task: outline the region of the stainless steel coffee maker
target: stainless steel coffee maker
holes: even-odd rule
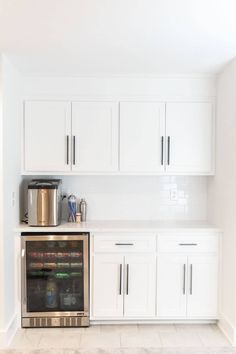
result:
[[[56,226],[60,224],[61,220],[61,185],[62,181],[59,179],[35,179],[30,182],[28,186],[28,222],[29,226]]]

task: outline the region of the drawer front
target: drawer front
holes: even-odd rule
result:
[[[177,234],[173,235],[165,234],[159,234],[157,242],[157,252],[171,252],[186,253],[205,252],[216,253],[218,250],[219,239],[218,238],[218,234]]]
[[[118,234],[113,234],[95,233],[93,240],[93,248],[94,252],[113,252],[117,253],[122,252],[127,252],[131,253],[136,252],[156,252],[156,235],[148,233],[148,234],[143,233],[137,234],[138,233],[133,234],[127,233]]]

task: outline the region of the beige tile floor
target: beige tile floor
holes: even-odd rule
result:
[[[46,354],[90,354],[88,353],[105,354],[109,353],[116,354],[152,354],[167,353],[186,354],[195,353],[199,354],[212,353],[234,353],[234,350],[216,325],[104,325],[100,326],[98,325],[87,328],[55,329],[19,329],[16,334],[9,348],[0,352],[6,354],[10,353],[19,354],[23,353]]]

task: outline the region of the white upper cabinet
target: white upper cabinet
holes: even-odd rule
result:
[[[98,101],[81,101],[73,102],[47,101],[27,101],[25,105],[24,120],[24,134],[23,153],[24,163],[23,168],[25,173],[46,173],[109,174],[154,174],[158,175],[171,174],[194,175],[209,175],[214,173],[214,125],[213,104],[209,102],[175,102],[169,103],[147,102],[120,102],[120,111],[118,102]]]
[[[165,124],[165,105],[161,103],[151,102],[120,102],[120,172],[132,172],[143,173],[164,172],[164,146]]]
[[[71,108],[70,103],[66,102],[50,101],[27,101],[24,106],[24,167],[25,171],[30,172],[36,171],[43,172],[63,172],[70,171],[69,150],[69,140],[71,128]]]
[[[212,103],[208,102],[189,102],[167,103],[165,104],[153,102],[120,102],[120,172],[126,172],[168,174],[212,174],[214,169],[214,120]]]
[[[208,102],[203,103],[199,102],[192,103],[183,102],[185,103],[166,103],[166,171],[169,173],[192,174],[212,174],[214,166],[213,159],[213,144],[214,130],[213,111],[212,104]]]
[[[72,171],[85,172],[110,172],[118,170],[118,104],[110,102],[72,102]]]
[[[118,104],[107,102],[73,102],[71,111],[71,102],[47,101],[28,101],[25,103],[24,126],[24,170],[27,172],[53,172],[79,172],[83,173],[90,172],[94,173],[107,172],[113,172],[118,170]]]

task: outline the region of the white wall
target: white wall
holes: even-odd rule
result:
[[[48,98],[55,97],[63,99],[75,99],[79,96],[80,97],[107,96],[105,97],[125,99],[130,97],[165,100],[193,99],[194,98],[198,99],[213,97],[215,96],[215,80],[214,76],[189,76],[146,76],[138,76],[90,77],[58,77],[26,76],[24,77],[22,89],[26,98]]]
[[[3,150],[1,156],[3,161],[1,175],[3,179],[3,187],[1,191],[2,203],[1,217],[3,218],[1,228],[1,250],[3,253],[3,264],[4,278],[1,284],[1,291],[3,291],[4,305],[4,309],[1,315],[3,315],[2,328],[5,332],[10,328],[14,320],[15,314],[15,266],[14,262],[15,258],[15,235],[13,231],[14,227],[19,221],[19,193],[21,180],[20,171],[20,123],[21,111],[20,88],[20,77],[18,73],[4,55],[2,61],[2,81],[3,103],[3,131],[2,140]],[[14,201],[13,199],[14,192]]]
[[[236,333],[236,134],[236,60],[234,60],[222,71],[218,78],[217,85],[217,113],[216,146],[216,176],[209,179],[208,192],[208,212],[210,221],[222,228],[224,233],[222,243],[222,254],[223,260],[221,292],[222,292],[221,311],[224,322],[222,322],[225,327],[231,328],[232,333],[234,328]],[[236,334],[235,336],[235,345],[236,343]]]
[[[3,131],[2,127],[3,123],[3,106],[2,108],[3,95],[2,88],[3,84],[2,79],[3,81],[2,74],[2,59],[0,56],[0,284],[3,284],[4,278],[4,269],[3,265],[4,261],[3,254],[4,254],[3,249],[3,195],[3,155],[2,151]],[[0,287],[0,332],[3,327],[4,319],[4,294],[3,287]]]

